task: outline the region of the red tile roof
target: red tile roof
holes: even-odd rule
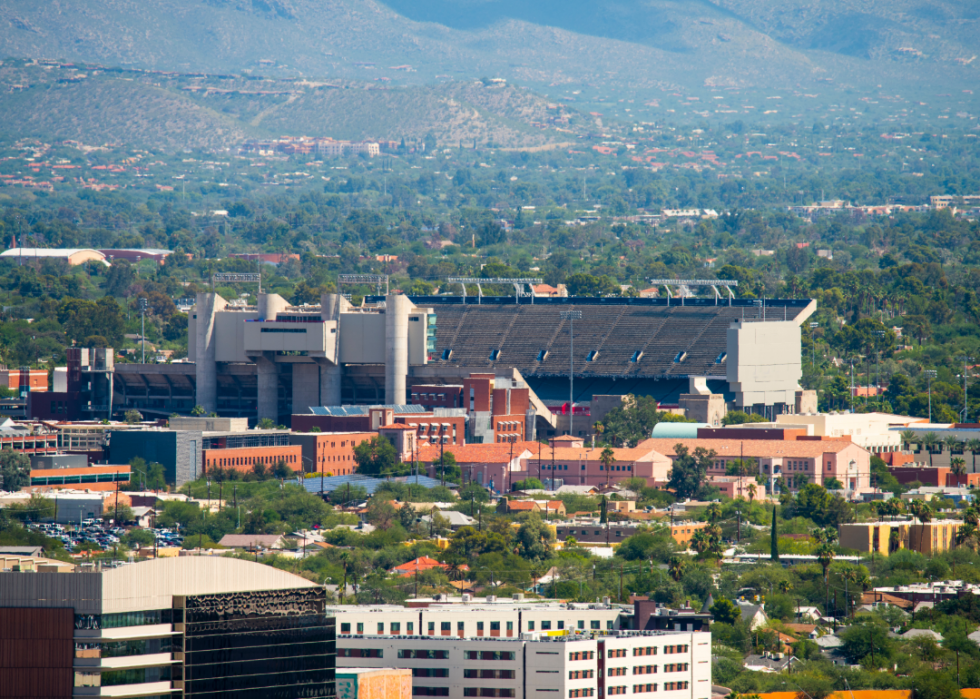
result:
[[[506,443],[455,445],[448,445],[444,447],[445,452],[452,452],[457,463],[498,463],[507,464],[512,458],[516,459],[529,452],[532,447],[537,448],[537,443],[521,442],[516,442],[512,444]],[[431,463],[439,460],[441,447],[423,444],[419,449],[419,461]]]
[[[668,456],[675,456],[675,446],[680,443],[693,452],[697,447],[713,450],[721,457],[738,457],[742,455],[752,458],[809,458],[818,457],[826,453],[837,453],[848,447],[856,446],[853,442],[846,440],[800,440],[796,441],[736,439],[664,439],[646,439],[636,447],[657,451]]]
[[[415,574],[416,571],[421,572],[438,568],[444,570],[448,569],[448,565],[439,562],[427,556],[423,556],[393,568],[390,572],[405,576]],[[463,565],[460,569],[469,570],[467,566]]]

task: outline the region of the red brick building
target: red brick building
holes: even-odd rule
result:
[[[328,475],[347,475],[355,472],[357,465],[354,456],[354,448],[361,443],[371,439],[378,433],[365,431],[360,432],[317,433],[291,434],[290,439],[292,444],[300,446],[304,472],[321,473]]]
[[[214,467],[226,469],[230,468],[242,472],[251,472],[256,464],[263,464],[268,470],[272,470],[280,461],[284,461],[288,467],[294,471],[302,471],[302,447],[297,444],[286,445],[232,448],[203,449],[204,472]]]
[[[372,408],[368,413],[361,415],[323,415],[301,414],[292,416],[292,429],[299,432],[308,432],[315,426],[325,433],[354,432],[374,432],[381,426],[395,424],[411,426],[416,430],[420,443],[461,445],[465,443],[465,435],[466,421],[465,417],[436,416],[431,413],[412,413],[398,414],[390,409]]]
[[[939,487],[980,486],[980,473],[968,473],[957,476],[947,467],[897,467],[888,470],[901,484],[905,485],[915,482],[920,483],[924,486]]]
[[[18,369],[0,369],[0,386],[19,392],[36,391],[48,391],[48,374],[46,370],[29,369],[26,366]]]
[[[431,385],[416,385],[412,387],[412,396],[411,400],[413,405],[421,405],[430,411],[435,408],[463,408],[463,385]]]

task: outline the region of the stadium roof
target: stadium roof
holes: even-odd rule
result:
[[[693,375],[725,380],[727,372],[727,330],[734,321],[795,320],[812,302],[808,300],[766,300],[765,309],[748,298],[716,305],[713,299],[686,299],[684,306],[676,299],[668,305],[666,299],[580,298],[536,299],[534,304],[509,299],[484,297],[481,304],[465,302],[459,297],[411,297],[420,306],[434,305],[437,317],[436,346],[430,366],[451,366],[477,371],[496,371],[517,368],[529,383],[536,377],[567,377],[569,372],[569,324],[559,316],[559,309],[575,308],[583,313],[574,326],[574,372],[576,377],[624,380],[655,379],[684,379]]]

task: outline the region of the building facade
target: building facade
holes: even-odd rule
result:
[[[321,473],[335,476],[353,474],[358,466],[354,456],[354,450],[357,445],[376,436],[375,432],[352,432],[312,433],[294,433],[290,435],[291,444],[300,446],[304,472]]]
[[[336,696],[334,619],[324,614],[324,590],[306,580],[260,564],[219,557],[175,557],[133,564],[96,572],[46,573],[0,572],[0,639],[19,639],[17,653],[5,654],[0,667],[0,685],[10,697],[140,697],[201,696],[256,699],[268,697],[330,699]]]

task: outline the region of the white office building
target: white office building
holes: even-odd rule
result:
[[[471,697],[505,697],[511,699],[579,699],[587,697],[656,695],[668,699],[711,699],[711,635],[707,632],[632,631],[607,635],[590,633],[549,636],[542,633],[522,634],[516,638],[467,638],[432,636],[372,636],[338,635],[338,667],[395,667],[413,670],[413,695],[461,699]]]

